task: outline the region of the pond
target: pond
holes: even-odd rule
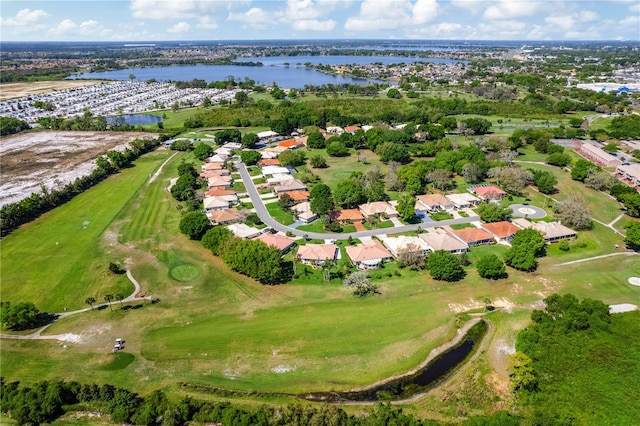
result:
[[[132,126],[140,125],[151,124],[163,121],[163,118],[161,117],[149,114],[125,114],[117,116],[107,117],[107,123],[112,124],[117,123],[127,125],[134,125]]]

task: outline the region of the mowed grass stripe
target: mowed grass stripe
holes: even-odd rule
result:
[[[113,294],[120,292],[127,293],[132,290],[131,284],[122,277],[111,274],[107,269],[109,262],[115,260],[101,249],[101,237],[105,229],[121,211],[134,194],[145,184],[149,176],[171,153],[167,151],[156,151],[137,160],[134,167],[126,169],[92,188],[65,204],[17,230],[2,240],[2,251],[0,258],[2,263],[0,295],[3,301],[32,301],[41,311],[58,312],[65,308],[76,309],[83,307],[85,298],[91,296],[99,300],[107,291]]]

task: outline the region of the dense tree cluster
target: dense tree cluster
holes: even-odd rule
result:
[[[178,167],[178,178],[175,183],[171,188],[171,193],[174,198],[179,201],[188,201],[195,198],[195,192],[202,187],[203,183],[199,178],[199,174],[192,163],[181,162]]]
[[[592,222],[589,209],[584,199],[579,194],[571,194],[565,201],[557,202],[554,206],[554,216],[565,225],[576,230],[584,230],[591,229],[592,225]]]
[[[546,255],[546,249],[544,237],[539,231],[530,228],[517,231],[511,241],[511,248],[505,254],[505,260],[506,264],[516,269],[530,272],[536,270],[538,263],[536,258]]]
[[[483,202],[477,207],[477,212],[482,220],[483,221],[488,223],[504,221],[510,218],[512,214],[512,210],[508,207],[505,207],[500,204],[496,203],[488,202]]]
[[[460,263],[460,259],[456,256],[447,251],[441,250],[437,250],[430,253],[427,257],[427,268],[432,278],[436,280],[451,281],[460,281],[466,274]]]
[[[496,279],[505,278],[507,274],[505,268],[503,261],[498,258],[495,254],[491,254],[483,256],[476,263],[477,270],[479,275],[483,278],[495,280]]]
[[[201,240],[204,235],[212,226],[204,212],[195,210],[188,212],[182,216],[179,226],[181,232],[186,235],[192,240]]]
[[[12,303],[8,302],[0,302],[0,322],[5,326],[9,328],[18,330],[31,328],[35,326],[37,323],[40,313],[33,303],[29,302],[24,302]]]
[[[17,118],[0,116],[0,136],[5,136],[18,133],[23,131],[31,128],[28,123]]]

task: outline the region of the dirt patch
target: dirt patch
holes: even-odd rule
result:
[[[90,174],[95,167],[95,158],[113,149],[123,150],[133,139],[155,139],[157,134],[137,132],[80,132],[66,131],[64,132],[47,132],[25,133],[0,139],[0,147],[2,151],[1,164],[0,205],[18,201],[35,192],[40,192],[43,185],[49,189],[60,188],[80,177]]]
[[[16,83],[8,83],[0,85],[0,101],[28,96],[36,94],[50,93],[56,91],[85,86],[101,83],[101,81],[85,80],[63,80],[59,81],[24,82]]]

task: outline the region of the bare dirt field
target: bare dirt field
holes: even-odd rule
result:
[[[83,132],[65,131],[63,132],[47,132],[25,133],[0,139],[0,205],[18,201],[35,192],[40,192],[42,184],[51,189],[58,188],[74,181],[77,177],[88,175],[95,168],[95,158],[112,149],[124,149],[130,141],[137,138],[144,139],[156,138],[157,134],[137,132]]]
[[[102,81],[90,80],[63,80],[59,81],[25,82],[0,84],[0,101],[27,96],[35,94],[47,93],[60,90],[97,84]]]

